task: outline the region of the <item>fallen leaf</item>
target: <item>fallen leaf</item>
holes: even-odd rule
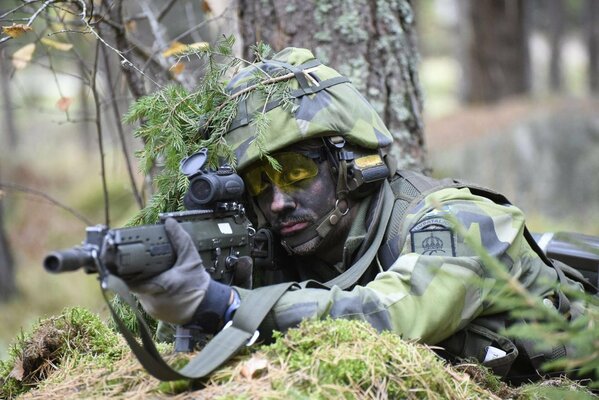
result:
[[[249,380],[258,378],[264,375],[268,370],[268,360],[264,358],[259,358],[254,356],[249,360],[244,363],[242,367],[240,372],[242,376]]]
[[[17,38],[23,34],[32,30],[33,29],[29,26],[22,24],[16,24],[14,22],[12,26],[3,26],[2,29],[3,33],[4,33],[13,38]]]
[[[17,359],[13,368],[9,375],[9,377],[11,377],[19,381],[22,381],[25,373],[23,365],[23,360],[21,359]]]
[[[185,64],[182,62],[176,62],[170,69],[171,73],[175,76],[180,74],[184,71],[185,67]]]
[[[69,108],[73,101],[73,99],[69,97],[61,97],[56,103],[57,108],[62,111],[65,112],[67,112]]]
[[[25,68],[29,63],[35,50],[35,45],[33,42],[22,47],[13,53],[12,59],[12,63],[15,69],[20,70]]]
[[[68,51],[72,49],[73,45],[69,43],[66,43],[53,40],[47,38],[43,38],[42,37],[41,42],[48,46],[61,51]]]

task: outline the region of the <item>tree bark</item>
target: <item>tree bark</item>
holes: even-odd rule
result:
[[[4,227],[2,193],[0,193],[0,303],[5,302],[11,298],[15,294],[16,290],[14,271],[14,266],[12,254],[8,239]]]
[[[459,4],[464,18],[465,23],[460,26],[461,43],[464,47],[462,54],[463,75],[461,93],[463,101],[470,103],[491,103],[512,95],[527,94],[530,88],[530,65],[528,45],[527,14],[524,0],[460,0]]]
[[[589,79],[589,87],[591,92],[595,95],[599,95],[599,25],[597,22],[599,19],[599,3],[595,0],[587,0],[586,5],[586,35],[589,57],[589,69],[588,73]]]
[[[240,33],[244,44],[245,57],[249,57],[249,46],[258,41],[268,43],[276,51],[289,46],[310,48],[318,59],[350,78],[359,91],[368,98],[395,137],[395,144],[392,150],[402,168],[424,169],[426,161],[426,153],[423,134],[422,107],[422,97],[417,73],[418,53],[415,44],[415,28],[411,2],[407,0],[388,2],[369,0],[343,1],[331,3],[315,0],[269,0],[261,1],[239,0]]]
[[[3,203],[2,198],[3,194],[0,189],[0,303],[8,300],[14,295],[16,288],[15,284],[13,260],[11,251],[4,227],[3,212]],[[8,149],[14,150],[17,146],[17,136],[12,105],[12,99],[9,81],[9,74],[8,59],[0,53],[0,84],[3,100],[3,115],[4,123],[3,129],[7,135],[6,139]]]
[[[548,31],[550,50],[549,80],[550,88],[554,91],[558,92],[561,91],[563,86],[561,58],[561,54],[563,35],[565,24],[565,9],[563,0],[551,0],[547,3],[549,15],[549,24]]]
[[[12,92],[10,84],[10,77],[11,69],[9,63],[9,58],[5,56],[5,51],[3,48],[0,52],[0,85],[3,101],[3,109],[2,111],[4,122],[3,130],[5,131],[7,144],[8,148],[12,150],[16,150],[18,143],[18,136],[14,119],[12,99]]]

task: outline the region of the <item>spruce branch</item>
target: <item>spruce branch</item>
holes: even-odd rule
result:
[[[161,172],[155,177],[156,193],[147,206],[130,223],[154,223],[161,212],[183,209],[182,199],[189,183],[179,170],[180,161],[204,147],[208,149],[207,168],[214,168],[225,162],[234,166],[236,161],[235,153],[225,137],[237,115],[240,103],[249,99],[251,92],[265,100],[265,105],[252,114],[249,121],[256,133],[251,145],[256,146],[257,152],[277,169],[281,168],[277,161],[267,153],[266,134],[271,121],[266,114],[268,103],[275,102],[290,110],[294,102],[290,83],[295,74],[282,70],[274,77],[257,64],[248,78],[247,87],[232,95],[227,89],[228,78],[242,64],[254,65],[265,57],[271,50],[266,46],[259,46],[256,51],[256,61],[251,63],[234,55],[231,49],[234,43],[233,37],[225,37],[213,46],[191,49],[179,57],[198,57],[204,62],[205,74],[197,89],[192,91],[180,86],[168,86],[150,95],[140,98],[129,110],[123,118],[129,123],[142,121],[134,134],[144,142],[144,149],[137,153],[142,171],[147,171],[155,165],[160,165]]]

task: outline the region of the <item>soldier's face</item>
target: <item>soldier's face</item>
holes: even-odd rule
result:
[[[307,229],[314,229],[317,221],[331,211],[335,205],[336,199],[336,183],[331,173],[328,161],[312,161],[318,172],[303,174],[309,178],[299,180],[291,184],[285,184],[285,179],[271,179],[264,174],[262,190],[255,197],[261,211],[274,232],[279,234],[284,239],[297,235]],[[323,244],[321,237],[317,237],[293,248],[296,254],[307,255],[312,254]],[[334,237],[338,240],[344,241],[345,237],[339,237],[351,223],[343,220],[334,227],[329,237]],[[291,171],[293,176],[297,175],[295,171]],[[284,169],[290,165],[283,165]]]

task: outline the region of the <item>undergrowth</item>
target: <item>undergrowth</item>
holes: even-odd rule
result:
[[[40,382],[46,379],[64,363],[74,366],[90,360],[99,367],[107,367],[123,356],[125,349],[116,333],[107,327],[105,323],[96,315],[82,308],[68,308],[59,316],[40,320],[29,333],[21,333],[9,349],[9,358],[5,361],[0,361],[0,398],[12,398],[34,387]]]
[[[390,332],[379,333],[365,322],[345,320],[306,321],[284,334],[276,332],[273,344],[248,348],[204,381],[192,382],[182,381],[161,383],[148,374],[130,352],[121,338],[98,317],[84,309],[74,308],[65,310],[60,316],[41,320],[33,330],[19,338],[12,347],[10,359],[0,364],[0,398],[12,399],[24,395],[28,399],[109,398],[141,399],[150,398],[194,399],[201,398],[230,399],[292,399],[296,398],[325,399],[520,399],[562,398],[566,395],[577,399],[592,398],[588,392],[573,382],[559,380],[518,388],[508,386],[479,365],[450,366],[426,346],[405,341]],[[181,368],[194,356],[189,354],[173,354],[171,344],[158,344],[158,350],[174,368]]]

